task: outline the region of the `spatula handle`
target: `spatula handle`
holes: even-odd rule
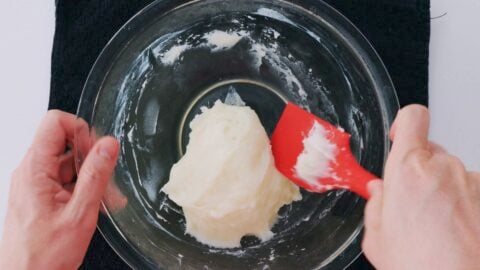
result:
[[[378,177],[372,174],[366,170],[359,166],[360,168],[362,168],[357,170],[352,178],[352,180],[350,183],[351,191],[352,191],[359,195],[363,198],[367,200],[370,198],[370,194],[367,187],[369,182],[373,181],[378,179]]]
[[[346,151],[341,154],[342,155],[337,156],[342,160],[338,160],[339,167],[335,170],[338,176],[343,180],[345,184],[351,191],[368,200],[370,197],[367,186],[369,182],[380,179],[365,169],[358,163],[356,159],[350,151]]]

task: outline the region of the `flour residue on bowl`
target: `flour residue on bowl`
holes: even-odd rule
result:
[[[230,49],[234,46],[244,37],[248,36],[249,33],[245,31],[232,32],[228,32],[217,30],[215,30],[205,34],[204,38],[207,40],[207,45],[211,47],[212,52],[216,52],[222,50],[226,50]]]
[[[297,64],[290,59],[293,57],[288,57],[282,56],[278,54],[278,45],[275,43],[273,43],[269,46],[259,43],[253,43],[251,51],[255,58],[254,64],[259,70],[261,66],[265,60],[270,66],[274,67],[276,72],[284,79],[290,90],[298,96],[300,100],[300,105],[304,105],[303,107],[308,110],[308,106],[306,104],[308,96],[302,84],[292,70],[286,63]]]
[[[182,54],[189,50],[193,48],[209,48],[213,52],[217,52],[230,49],[236,45],[242,38],[247,37],[250,33],[244,30],[236,31],[230,31],[214,30],[201,35],[194,35],[190,36],[191,39],[197,41],[202,41],[195,45],[191,44],[185,40],[177,37],[175,44],[167,50],[161,53],[157,53],[161,50],[155,50],[159,57],[161,62],[165,65],[172,65],[176,62],[181,59]]]
[[[166,65],[171,65],[176,62],[179,58],[181,54],[182,54],[193,46],[185,44],[184,44],[182,45],[180,45],[174,46],[164,53],[162,57],[160,58],[162,63]]]
[[[167,48],[153,48],[154,55],[159,58],[161,63],[166,66],[171,66],[182,60],[182,56],[190,50],[207,49],[212,53],[216,53],[231,50],[242,41],[246,42],[250,48],[248,52],[252,58],[252,66],[259,71],[263,65],[268,65],[276,75],[284,81],[292,95],[296,97],[296,102],[306,110],[310,110],[308,103],[308,94],[298,77],[298,73],[308,74],[308,70],[300,61],[296,61],[294,56],[290,54],[283,55],[279,48],[280,32],[272,28],[265,28],[261,30],[261,36],[254,38],[254,30],[246,28],[243,23],[236,21],[239,25],[239,29],[222,30],[216,29],[203,34],[193,35],[183,38],[179,34],[169,42],[174,44]],[[269,12],[261,9],[257,12],[260,16],[264,14],[275,15],[276,13]],[[161,43],[160,46],[165,47],[165,43]]]
[[[255,13],[255,14],[274,19],[285,22],[290,24],[294,25],[296,24],[284,15],[277,11],[272,9],[261,7],[263,8],[259,8]]]

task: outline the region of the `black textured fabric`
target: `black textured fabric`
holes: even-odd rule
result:
[[[394,82],[401,105],[419,103],[427,105],[428,97],[428,49],[430,26],[429,0],[325,0],[352,21],[371,42],[383,60]],[[56,0],[56,28],[52,55],[51,86],[49,109],[60,109],[74,114],[87,75],[96,58],[108,41],[121,26],[138,11],[153,0],[84,0],[75,1],[67,0]],[[129,268],[113,251],[98,232],[96,231],[81,269],[111,269],[120,270]],[[372,269],[362,256],[350,269]]]
[[[373,45],[387,68],[395,86],[400,103],[403,106],[414,103],[428,105],[428,63],[430,31],[430,0],[325,0],[338,10],[354,23]]]

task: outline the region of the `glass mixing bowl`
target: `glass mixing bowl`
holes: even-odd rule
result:
[[[103,202],[103,209],[98,226],[104,237],[118,254],[132,267],[138,269],[343,269],[356,259],[360,253],[364,200],[347,191],[334,191],[322,194],[314,194],[302,191],[303,199],[280,209],[278,220],[272,229],[276,236],[264,243],[251,236],[243,237],[240,248],[222,249],[202,245],[185,232],[185,220],[181,209],[158,190],[168,181],[170,168],[182,155],[188,142],[189,123],[202,106],[210,106],[219,99],[224,101],[236,93],[257,112],[268,133],[272,132],[287,101],[295,103],[351,133],[351,143],[354,154],[365,168],[380,176],[389,148],[388,130],[398,107],[393,85],[382,62],[367,41],[347,19],[321,1],[220,0],[192,1],[165,0],[157,1],[145,8],[120,29],[104,49],[93,67],[85,85],[78,109],[78,116],[86,121],[88,128],[78,128],[76,136],[76,162],[79,167],[94,139],[104,135],[114,135],[121,143],[120,157]]]

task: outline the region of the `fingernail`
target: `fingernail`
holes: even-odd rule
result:
[[[413,118],[424,117],[427,115],[428,115],[428,109],[422,105],[414,104],[406,106],[404,109],[401,110],[404,111],[406,113],[411,114],[409,115]]]
[[[99,145],[99,149],[98,151],[99,155],[107,159],[111,160],[113,159],[115,155],[117,150],[116,148],[117,148],[116,144],[109,143],[106,141]]]

